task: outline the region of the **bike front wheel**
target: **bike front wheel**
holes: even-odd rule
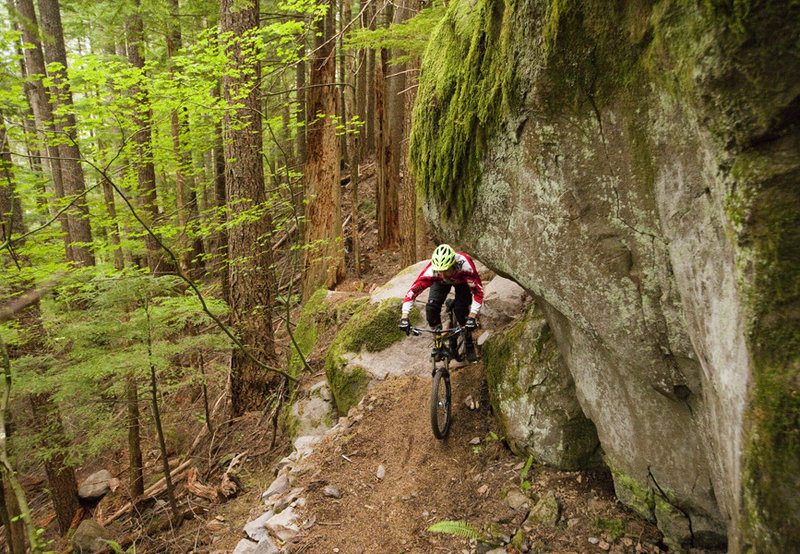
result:
[[[446,369],[441,367],[435,369],[433,377],[430,405],[431,413],[431,422],[434,434],[437,439],[444,439],[447,435],[449,431],[451,419],[451,389],[449,373]]]

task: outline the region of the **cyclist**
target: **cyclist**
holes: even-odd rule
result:
[[[483,302],[483,288],[479,274],[471,258],[465,254],[455,252],[453,248],[446,244],[441,244],[434,251],[430,262],[418,277],[405,296],[402,308],[402,316],[399,327],[408,333],[411,327],[408,317],[414,300],[421,292],[430,287],[429,297],[426,307],[426,315],[428,323],[432,329],[441,328],[441,308],[451,288],[455,287],[455,299],[454,312],[458,323],[467,329],[465,336],[466,357],[471,363],[477,360],[471,331],[476,328],[476,318]]]

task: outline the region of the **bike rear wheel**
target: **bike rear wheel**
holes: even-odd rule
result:
[[[446,368],[440,367],[435,369],[433,377],[430,405],[431,415],[431,422],[434,434],[437,439],[444,439],[447,435],[449,431],[451,419],[451,388],[449,374]]]

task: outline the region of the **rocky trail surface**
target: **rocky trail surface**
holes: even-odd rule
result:
[[[658,529],[639,518],[616,500],[610,475],[605,471],[558,471],[535,463],[526,470],[526,461],[509,450],[494,421],[482,362],[457,366],[452,372],[453,394],[453,423],[447,440],[437,440],[431,432],[429,411],[430,379],[429,338],[411,337],[368,359],[375,380],[361,402],[323,434],[301,436],[294,442],[295,450],[276,465],[275,479],[249,513],[245,535],[236,545],[235,554],[287,552],[322,553],[467,552],[658,552],[664,549]],[[433,524],[449,520],[474,529],[473,538],[428,530]],[[504,303],[499,301],[483,322],[490,329],[508,319],[498,316]],[[387,286],[375,296],[398,295]],[[320,383],[305,385],[311,389],[320,389]],[[487,286],[488,297],[495,288]]]

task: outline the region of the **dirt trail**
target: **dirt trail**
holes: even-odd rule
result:
[[[390,377],[368,393],[359,410],[350,414],[351,426],[337,437],[329,435],[309,457],[313,467],[294,484],[306,488],[305,518],[315,518],[316,523],[288,550],[294,552],[325,553],[444,552],[475,552],[477,547],[466,539],[426,531],[431,524],[445,520],[464,521],[509,539],[522,525],[530,508],[510,508],[507,498],[509,491],[519,491],[523,459],[514,456],[502,442],[492,438],[498,432],[490,413],[489,400],[481,362],[462,367],[453,371],[454,423],[447,441],[436,440],[431,433],[428,410],[430,377],[408,376]],[[532,526],[525,531],[525,549],[561,552],[587,552],[608,550],[623,552],[658,552],[659,531],[617,503],[609,475],[602,472],[561,472],[534,465],[529,473],[531,503],[552,489],[563,508],[557,526]],[[329,484],[341,490],[341,499],[326,497],[323,492]],[[464,399],[469,395],[480,402],[479,410],[468,410]],[[386,469],[382,480],[376,477],[380,464]],[[603,527],[615,528],[625,532],[621,537]],[[481,444],[470,444],[477,437]],[[420,357],[427,352],[420,347]]]

